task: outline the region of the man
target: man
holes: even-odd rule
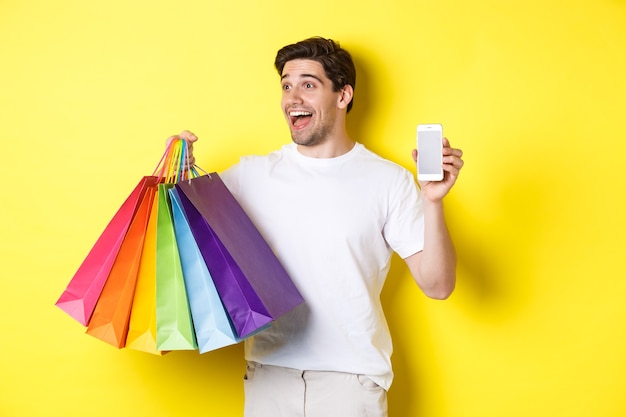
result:
[[[356,75],[351,56],[333,40],[313,38],[281,48],[274,63],[281,77],[282,95],[281,105],[294,142],[266,156],[248,156],[220,175],[273,249],[305,299],[305,303],[279,319],[267,330],[246,341],[245,352],[248,365],[244,384],[246,417],[328,417],[387,416],[386,392],[392,381],[390,336],[380,302],[380,295],[394,250],[404,259],[418,285],[428,297],[446,299],[454,289],[456,256],[444,219],[442,200],[454,184],[463,165],[462,152],[444,139],[443,158],[444,180],[437,182],[421,182],[421,192],[409,171],[372,153],[349,136],[346,129],[346,116],[352,105]],[[198,138],[186,130],[177,136],[193,144]]]

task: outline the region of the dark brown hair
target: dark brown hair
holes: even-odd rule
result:
[[[279,50],[276,56],[274,64],[280,76],[287,62],[296,59],[307,59],[319,62],[323,67],[327,77],[332,81],[334,92],[340,91],[344,86],[349,85],[354,89],[356,80],[356,71],[351,56],[348,51],[340,47],[339,43],[332,40],[319,37],[314,37],[286,46]],[[349,112],[353,104],[353,100],[348,104],[347,111]]]

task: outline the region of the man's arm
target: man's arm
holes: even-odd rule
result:
[[[443,208],[443,199],[455,183],[460,171],[463,166],[462,153],[460,149],[451,148],[448,140],[444,138],[443,157],[444,180],[436,182],[420,182],[422,193],[424,216],[424,247],[422,251],[410,256],[405,259],[410,271],[421,290],[429,297],[437,299],[446,299],[454,291],[456,280],[456,253],[446,225]],[[417,151],[413,150],[413,159],[417,160]]]
[[[437,299],[446,299],[453,292],[456,281],[456,253],[445,223],[443,212],[442,202],[436,203],[424,202],[424,211],[425,223],[423,251],[413,254],[405,259],[410,271],[421,290],[429,297]]]

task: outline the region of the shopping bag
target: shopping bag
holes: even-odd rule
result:
[[[238,336],[243,339],[257,332],[266,327],[272,322],[273,318],[241,270],[206,221],[190,202],[184,194],[180,193],[179,198],[195,240],[208,268],[211,273],[217,290]]]
[[[212,173],[175,184],[195,239],[211,274],[222,301],[240,338],[247,337],[302,303],[303,298],[267,243],[231,193],[226,187],[217,173]],[[201,215],[195,216],[193,208]]]
[[[158,180],[155,176],[143,177],[118,210],[96,242],[55,304],[64,311],[84,326],[88,325],[98,299],[107,279],[132,219],[148,187],[156,185]]]
[[[184,280],[191,311],[199,352],[203,353],[237,343],[240,341],[236,335],[229,318],[220,299],[213,280],[195,241],[183,210],[178,193],[175,188],[169,190],[174,222],[174,226],[179,250]]]
[[[122,242],[119,251],[95,308],[87,329],[87,333],[119,348],[125,345],[135,288],[148,221],[154,199],[156,188],[151,186],[146,192]]]
[[[197,344],[187,297],[180,258],[174,228],[168,191],[174,184],[159,184],[158,193],[157,226],[156,253],[156,308],[157,330],[157,350],[192,350],[197,348]]]
[[[156,348],[156,238],[158,202],[155,200],[152,205],[143,247],[131,313],[127,338],[126,347],[132,349],[159,355],[164,353]]]

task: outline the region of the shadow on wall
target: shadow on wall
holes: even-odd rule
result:
[[[572,185],[575,172],[566,173],[562,176],[555,176],[545,172],[529,172],[528,166],[543,166],[536,156],[536,145],[522,143],[509,161],[500,162],[508,167],[505,172],[495,165],[487,176],[498,175],[488,190],[482,190],[477,197],[486,201],[460,201],[454,191],[447,198],[446,218],[457,252],[457,288],[445,308],[455,309],[459,315],[480,325],[507,325],[529,311],[545,273],[541,269],[547,259],[556,263],[559,256],[551,256],[563,240],[563,232],[569,230],[567,213],[576,207],[576,186]],[[404,262],[395,255],[382,298],[394,342],[393,364],[395,373],[395,382],[389,394],[390,415],[419,415],[426,411],[424,393],[435,391],[445,393],[445,387],[440,387],[436,373],[431,367],[422,375],[420,367],[439,358],[419,357],[431,351],[432,335],[436,338],[437,329],[432,328],[422,299],[417,296],[414,305],[405,305],[396,301],[401,291],[406,291],[405,280],[411,279]],[[466,187],[471,187],[476,178],[468,178]],[[415,333],[419,333],[419,342],[415,341]]]
[[[559,167],[559,176],[540,168],[546,164],[537,154],[555,154],[550,150],[538,152],[536,144],[519,142],[519,146],[508,161],[499,161],[485,177],[498,178],[476,197],[482,200],[479,204],[457,200],[453,191],[447,205],[446,219],[457,250],[458,263],[457,272],[458,278],[457,295],[470,314],[483,322],[503,322],[517,317],[525,312],[531,299],[536,295],[543,273],[542,268],[548,256],[551,263],[558,261],[557,253],[566,242],[564,232],[570,229],[568,223],[573,209],[577,207],[576,200],[575,172],[566,172],[573,168]],[[473,163],[489,164],[485,161],[471,161],[470,167]],[[539,143],[550,143],[547,139]]]
[[[361,143],[374,152],[379,152],[383,143],[380,138],[372,136],[372,127],[380,123],[381,120],[388,120],[387,114],[391,111],[391,106],[380,106],[379,103],[387,103],[392,102],[391,91],[386,90],[384,93],[380,91],[380,86],[385,84],[381,79],[387,75],[381,72],[381,65],[378,65],[378,72],[374,75],[370,70],[366,62],[373,59],[374,53],[370,51],[364,51],[360,52],[352,52],[352,57],[357,73],[355,90],[353,100],[353,106],[347,117],[346,124],[349,135],[356,141]],[[375,77],[376,81],[372,81]]]

